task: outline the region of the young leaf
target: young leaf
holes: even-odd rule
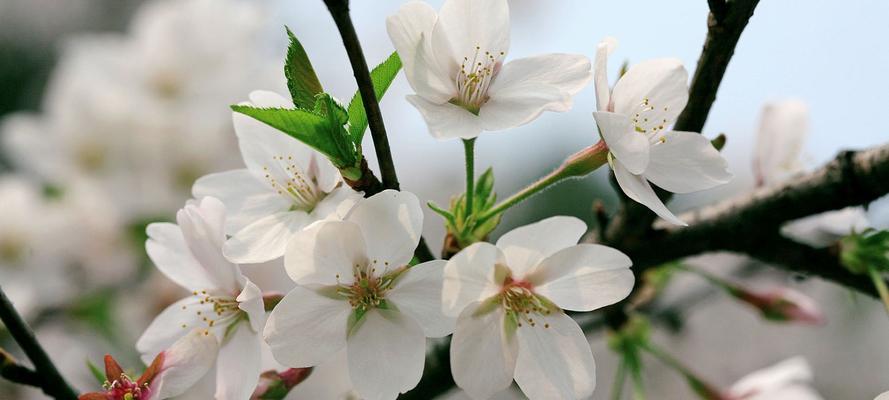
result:
[[[251,117],[283,132],[293,137],[325,155],[338,167],[346,167],[351,166],[356,162],[354,154],[343,153],[332,136],[332,131],[337,128],[345,134],[342,127],[331,127],[327,118],[309,111],[300,109],[258,108],[241,105],[232,105],[232,110]]]
[[[379,101],[382,97],[401,68],[402,64],[397,52],[393,52],[387,59],[372,70],[370,74],[373,85],[376,98]],[[350,102],[348,107],[349,123],[349,132],[353,142],[359,145],[368,126],[368,122],[360,92],[356,92]]]
[[[327,93],[321,93],[316,97],[316,101],[314,109],[315,113],[323,116],[327,119],[331,138],[336,145],[341,154],[356,154],[355,159],[361,159],[356,155],[360,154],[360,146],[350,140],[348,133],[343,128],[348,120],[347,112],[339,102]]]
[[[317,77],[304,48],[289,28],[285,27],[290,43],[287,52],[285,63],[285,76],[287,80],[287,85],[294,103],[298,108],[311,109],[315,103],[315,96],[324,91]]]

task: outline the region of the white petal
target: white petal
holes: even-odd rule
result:
[[[218,349],[218,343],[216,337],[203,329],[195,329],[178,340],[167,350],[163,352],[163,360],[160,372],[151,383],[154,394],[152,398],[163,399],[180,395],[193,386],[208,372],[216,360]]]
[[[662,188],[675,193],[688,193],[708,189],[728,182],[732,177],[726,161],[712,145],[709,139],[700,134],[690,132],[674,131],[668,131],[662,135],[663,139],[651,146],[649,167],[644,171],[644,176],[653,183]]]
[[[405,74],[411,86],[417,94],[434,103],[444,103],[454,96],[456,89],[453,79],[449,79],[449,74],[440,70],[438,63],[431,52],[430,46],[432,30],[437,18],[435,11],[426,2],[412,1],[403,5],[396,14],[387,18],[386,24],[388,33],[402,61]]]
[[[382,274],[384,270],[405,266],[412,258],[422,233],[423,213],[416,196],[409,192],[402,192],[391,190],[386,190],[358,203],[347,215],[346,220],[358,224],[361,228],[366,246],[367,256],[371,263],[376,263],[377,274]]]
[[[194,257],[186,243],[181,230],[177,225],[170,223],[152,223],[147,226],[146,231],[148,238],[145,245],[147,254],[158,269],[166,276],[177,284],[191,291],[207,289],[214,287],[215,283],[211,281],[206,271]]]
[[[236,299],[238,302],[238,308],[248,314],[250,327],[255,332],[261,332],[265,324],[266,315],[262,292],[257,286],[248,279],[245,278],[243,289]]]
[[[353,222],[343,221],[324,221],[312,225],[305,230],[294,235],[288,245],[284,261],[287,274],[297,283],[303,285],[329,285],[343,284],[348,285],[353,282],[354,269],[356,265],[362,267],[366,265],[368,261],[366,254],[364,237],[359,226]]]
[[[143,361],[148,364],[156,355],[170,346],[180,338],[196,328],[206,328],[206,324],[202,319],[201,314],[206,315],[212,312],[212,307],[208,304],[200,304],[200,299],[196,296],[191,296],[173,303],[161,312],[146,329],[136,343],[136,348],[142,356]]]
[[[342,220],[354,206],[356,204],[364,198],[362,194],[345,185],[343,185],[334,189],[317,204],[310,214],[311,219],[314,221],[326,219]]]
[[[494,295],[499,291],[501,282],[497,282],[495,265],[505,261],[502,253],[496,246],[483,242],[477,242],[467,247],[451,258],[444,267],[442,298],[442,306],[445,314],[454,317],[458,316],[468,305],[484,300]]]
[[[239,169],[206,175],[198,179],[192,187],[192,193],[195,198],[210,196],[220,199],[225,205],[227,211],[226,228],[226,233],[233,234],[247,225],[261,218],[289,208],[290,204],[286,199],[275,192],[266,184],[258,179],[246,169]]]
[[[504,325],[504,311],[498,307],[486,313],[476,315],[480,303],[473,303],[460,314],[450,347],[451,370],[456,384],[474,399],[487,399],[510,386],[513,379],[518,348],[514,332],[507,332]]]
[[[442,6],[439,12],[437,20],[432,32],[431,44],[441,67],[446,71],[456,73],[465,57],[472,59],[477,52],[483,55],[486,51],[492,54],[507,53],[509,49],[510,33],[509,7],[506,0],[477,1],[473,0],[448,0]]]
[[[212,197],[205,197],[198,202],[190,203],[177,212],[177,220],[189,249],[195,258],[206,271],[211,281],[215,283],[214,288],[223,290],[227,292],[235,292],[239,290],[241,274],[237,266],[227,260],[222,253],[222,246],[226,236],[224,232],[225,208],[221,201]]]
[[[215,400],[248,400],[258,383],[262,367],[261,361],[261,339],[258,333],[253,331],[245,324],[239,324],[227,338],[220,348],[217,363]]]
[[[489,99],[481,108],[479,114],[484,130],[504,130],[525,124],[535,119],[544,111],[565,112],[571,108],[574,95],[584,88],[591,78],[589,58],[581,55],[565,54],[546,54],[511,61],[503,66],[488,90]]]
[[[843,209],[831,211],[806,217],[788,222],[781,227],[781,234],[798,242],[817,248],[827,247],[835,243],[843,237],[849,235],[852,231],[860,232],[871,226],[864,211],[861,207],[848,207]]]
[[[744,377],[735,383],[730,389],[731,393],[739,396],[752,393],[768,393],[794,384],[805,383],[810,383],[813,378],[811,368],[806,360],[802,357],[793,357],[766,368],[754,372]]]
[[[596,380],[594,359],[588,343],[582,331],[575,321],[563,313],[559,312],[548,316],[535,318],[536,325],[523,324],[516,332],[519,348],[515,371],[515,381],[530,400],[561,398],[568,399],[580,399],[590,397],[594,391]]]
[[[414,321],[395,311],[376,309],[372,309],[365,314],[358,326],[351,334],[347,342],[349,373],[356,390],[364,400],[395,399],[399,393],[403,393],[415,387],[421,378],[424,367],[426,341],[421,327]]]
[[[805,103],[799,100],[787,100],[779,102],[766,104],[762,110],[754,157],[754,171],[758,184],[774,184],[802,170],[802,165],[800,158],[802,149],[808,134],[809,117],[808,108]]]
[[[586,224],[578,218],[565,216],[555,216],[531,224],[516,228],[500,237],[495,245],[503,251],[509,268],[513,274],[513,278],[519,280],[524,278],[526,273],[545,258],[562,249],[575,245],[586,231]]]
[[[642,62],[633,66],[618,80],[612,92],[611,100],[614,112],[621,114],[632,116],[638,113],[640,119],[638,125],[647,130],[663,125],[665,128],[671,126],[688,101],[687,73],[680,60],[676,59],[656,59]],[[647,105],[643,102],[647,99]]]
[[[607,72],[607,58],[617,46],[617,40],[612,37],[605,37],[597,46],[596,54],[594,64],[594,81],[597,104],[597,111],[608,111],[609,107],[611,90],[608,79]]]
[[[436,260],[416,265],[405,271],[397,281],[394,288],[387,294],[387,299],[395,303],[400,311],[417,321],[423,329],[426,337],[442,337],[452,333],[454,329],[455,319],[444,314],[442,308],[443,271],[446,264],[445,260]]]
[[[254,106],[264,108],[294,108],[292,101],[277,93],[265,90],[255,90],[250,93],[249,96],[250,101]]]
[[[561,308],[576,311],[590,311],[618,302],[630,294],[634,284],[634,275],[629,268],[632,263],[629,257],[617,250],[609,247],[595,244],[580,244],[560,251],[546,258],[531,274],[529,280],[534,284],[535,292],[552,301]]]
[[[238,232],[227,241],[224,246],[224,254],[230,260],[237,263],[246,264],[259,263],[275,259],[283,255],[288,242],[294,233],[301,231],[304,227],[310,223],[310,217],[303,211],[282,211],[258,220],[250,224]]]
[[[282,364],[291,367],[308,367],[320,364],[330,358],[346,345],[347,319],[353,310],[345,300],[333,299],[306,288],[296,287],[282,299],[270,314],[264,330],[264,336],[276,360]]]
[[[658,197],[648,182],[643,176],[630,173],[622,164],[619,160],[615,160],[613,167],[615,177],[619,185],[625,194],[630,198],[646,206],[662,218],[669,222],[677,225],[686,226],[687,224],[676,217],[663,203]]]
[[[602,137],[608,146],[609,150],[631,173],[640,174],[648,167],[650,146],[648,137],[644,134],[636,131],[632,123],[627,116],[609,112],[594,112],[593,114]]]
[[[470,139],[478,136],[483,131],[481,119],[477,116],[458,106],[449,103],[437,104],[430,102],[419,96],[409,94],[406,98],[411,104],[419,110],[427,124],[431,135],[438,139],[446,139],[455,138]]]

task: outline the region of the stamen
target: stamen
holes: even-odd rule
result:
[[[506,54],[501,51],[496,55],[489,51],[481,52],[481,46],[476,46],[474,55],[471,60],[467,57],[464,57],[460,71],[457,75],[456,80],[456,84],[458,91],[457,97],[451,100],[451,103],[460,106],[475,114],[479,112],[481,105],[485,103],[488,99],[487,91],[500,69],[502,59]]]

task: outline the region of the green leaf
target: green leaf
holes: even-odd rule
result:
[[[290,43],[287,52],[284,71],[290,93],[294,103],[298,108],[311,109],[315,103],[315,96],[323,92],[323,88],[317,77],[305,50],[301,44],[289,28],[285,27]]]
[[[370,73],[377,101],[380,100],[401,68],[402,64],[397,52],[393,52],[386,60],[373,69]],[[360,92],[356,92],[350,102],[348,107],[349,123],[349,132],[353,142],[359,145],[368,126],[368,122]]]
[[[232,110],[251,117],[293,137],[325,155],[339,168],[354,166],[357,162],[356,153],[346,151],[338,144],[341,138],[347,134],[342,126],[331,126],[330,117],[301,109],[265,108],[258,108],[241,105],[232,105]]]
[[[106,380],[105,372],[89,360],[87,358],[86,364],[91,374],[97,381],[101,386]]]

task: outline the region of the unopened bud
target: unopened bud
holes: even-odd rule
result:
[[[764,318],[774,321],[789,322],[797,322],[816,325],[825,323],[825,319],[817,304],[814,300],[802,293],[786,287],[778,287],[760,292],[751,290],[738,286],[734,286],[728,290],[734,297],[754,307],[760,311]]]
[[[285,398],[294,387],[308,378],[312,371],[311,367],[307,368],[291,368],[280,372],[273,370],[266,371],[261,374],[259,382],[250,400],[279,400]]]

